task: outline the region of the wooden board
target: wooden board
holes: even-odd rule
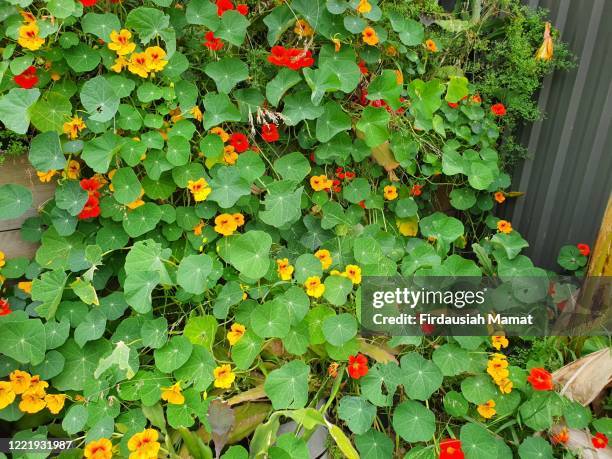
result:
[[[22,256],[32,257],[36,250],[37,245],[26,242],[21,239],[19,230],[23,222],[29,217],[37,215],[38,209],[42,204],[52,198],[55,190],[55,181],[53,180],[49,183],[41,183],[38,178],[35,169],[29,164],[26,154],[18,157],[11,157],[7,158],[0,168],[0,185],[7,184],[17,184],[22,185],[28,188],[32,191],[33,199],[33,204],[31,209],[19,218],[8,220],[0,220],[0,249],[6,254],[7,258]]]

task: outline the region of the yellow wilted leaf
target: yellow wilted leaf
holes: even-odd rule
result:
[[[542,44],[536,53],[535,60],[541,60],[550,61],[553,56],[553,42],[552,37],[550,33],[550,23],[546,21],[545,25],[545,29]]]
[[[396,222],[398,229],[402,235],[410,237],[416,236],[418,232],[418,217],[416,216],[403,219],[397,219]]]

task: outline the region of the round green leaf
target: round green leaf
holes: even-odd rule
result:
[[[393,418],[392,423],[395,431],[406,441],[410,443],[425,441],[429,441],[433,436],[435,432],[435,416],[431,411],[420,403],[415,401],[406,401],[397,406],[393,414]]]
[[[162,347],[154,351],[155,365],[161,371],[165,373],[170,373],[179,368],[188,360],[191,355],[193,348],[192,344],[185,336],[176,336],[171,339]]]
[[[209,255],[203,254],[198,255],[190,255],[183,258],[180,263],[177,274],[177,282],[187,292],[195,294],[202,294],[206,289],[206,280],[212,269],[212,259]]]
[[[357,332],[357,323],[353,315],[346,313],[330,316],[324,319],[322,325],[322,330],[326,340],[331,344],[335,346],[341,346],[347,342],[355,336]]]
[[[0,220],[7,220],[17,218],[24,214],[31,206],[33,201],[32,192],[27,188],[21,185],[8,184],[0,186]]]

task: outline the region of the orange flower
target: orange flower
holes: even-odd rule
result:
[[[367,27],[363,30],[362,34],[362,38],[363,42],[371,46],[374,46],[379,43],[379,39],[377,35],[375,30],[371,27]]]
[[[318,176],[314,176],[310,178],[310,185],[314,191],[320,191],[330,189],[334,182],[325,175],[320,175]]]
[[[483,418],[488,419],[492,418],[496,413],[495,407],[496,405],[495,401],[491,400],[489,400],[485,403],[480,405],[478,405],[477,410],[478,412]]]
[[[437,44],[431,39],[427,39],[425,42],[425,46],[429,52],[436,52],[438,51]]]
[[[338,373],[339,364],[336,362],[334,362],[330,364],[328,368],[328,375],[334,378],[337,377]]]
[[[294,31],[295,33],[301,37],[305,37],[314,35],[314,30],[306,20],[302,19],[298,19],[295,24]]]
[[[242,338],[246,331],[246,327],[239,323],[233,323],[230,330],[227,334],[227,338],[231,346],[235,345],[238,341]]]
[[[137,75],[143,78],[147,78],[149,74],[150,69],[147,63],[147,56],[144,52],[142,53],[133,53],[130,57],[128,64],[128,70],[132,73]]]
[[[206,223],[202,220],[200,220],[200,222],[195,226],[192,229],[194,233],[194,235],[198,236],[202,235],[202,229],[204,228],[205,224]]]
[[[330,253],[329,250],[323,249],[319,249],[314,255],[315,257],[320,260],[323,270],[327,270],[331,265],[333,261]]]
[[[215,225],[214,230],[218,233],[224,236],[228,236],[233,234],[237,230],[238,226],[234,217],[230,214],[225,213],[218,215],[215,219]]]
[[[146,429],[141,432],[133,435],[128,442],[128,449],[132,452],[129,457],[129,459],[150,459],[157,458],[161,444],[157,441],[159,433],[153,429]]]
[[[532,368],[528,377],[527,376],[527,380],[532,386],[534,390],[541,391],[549,391],[553,389],[553,384],[552,375],[547,371],[543,368]]]
[[[88,459],[111,459],[113,454],[112,451],[112,445],[111,441],[105,438],[93,441],[86,445],[84,453],[84,457]]]
[[[497,228],[499,232],[506,234],[508,234],[512,232],[512,227],[511,223],[505,220],[501,220],[497,222]]]
[[[397,188],[392,185],[388,185],[384,187],[384,198],[387,200],[392,201],[390,200],[395,200],[398,196]]]
[[[567,428],[563,427],[560,431],[555,434],[554,433],[551,437],[553,444],[566,444],[569,440],[569,432]]]
[[[182,395],[182,390],[179,383],[175,383],[175,384],[169,387],[165,388],[161,388],[162,392],[161,396],[162,400],[167,401],[169,404],[180,405],[184,404],[185,398],[183,394]]]
[[[495,201],[501,204],[502,203],[506,200],[505,193],[501,191],[496,191],[498,192],[494,193],[494,197]]]

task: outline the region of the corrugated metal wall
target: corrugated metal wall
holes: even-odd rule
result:
[[[611,195],[612,185],[612,14],[612,0],[527,0],[531,7],[541,6],[550,10],[550,20],[561,32],[562,38],[578,57],[578,67],[568,72],[558,72],[547,78],[539,95],[539,104],[546,117],[524,131],[522,138],[530,153],[530,157],[515,174],[513,189],[526,192],[526,196],[518,199],[507,208],[507,216],[530,244],[528,253],[537,265],[557,270],[556,259],[560,246],[581,242],[593,244],[601,224],[603,214]]]

